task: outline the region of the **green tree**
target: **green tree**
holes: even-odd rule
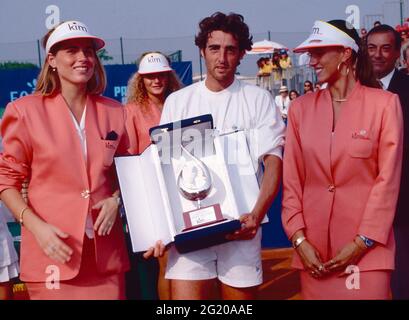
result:
[[[108,51],[106,49],[103,49],[99,50],[97,54],[100,60],[105,62],[108,61],[113,60],[113,57],[109,55],[108,56]]]

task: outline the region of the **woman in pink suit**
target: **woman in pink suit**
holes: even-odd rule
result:
[[[340,19],[328,22],[317,21],[309,38],[296,48],[296,52],[309,52],[311,65],[316,71],[319,83],[328,82],[328,88],[297,98],[290,107],[284,159],[284,186],[282,220],[285,230],[295,249],[293,267],[300,269],[302,294],[305,299],[389,299],[390,272],[394,267],[394,241],[392,226],[399,187],[402,156],[402,116],[398,96],[378,89],[365,54],[359,47],[360,39],[355,29]]]
[[[126,153],[128,142],[125,130],[125,110],[119,103],[99,95],[104,91],[106,82],[103,68],[95,52],[104,46],[103,40],[90,34],[86,25],[77,21],[67,21],[48,32],[43,41],[47,56],[38,79],[37,93],[9,103],[3,117],[1,128],[4,150],[0,158],[0,197],[22,226],[21,263],[21,279],[26,282],[31,299],[120,299],[124,297],[124,273],[129,267],[121,223],[118,213],[118,194],[113,166],[114,154]],[[24,201],[19,191],[25,179],[29,179],[28,204]]]

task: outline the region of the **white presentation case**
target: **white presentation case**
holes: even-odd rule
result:
[[[240,228],[239,218],[241,214],[249,213],[255,205],[259,191],[259,186],[249,152],[245,135],[243,131],[235,131],[227,134],[219,135],[212,129],[212,119],[210,114],[199,117],[184,120],[180,122],[159,126],[150,130],[153,143],[140,155],[116,157],[115,162],[121,193],[134,252],[145,251],[155,244],[157,240],[162,240],[165,245],[174,242],[179,252],[186,252],[199,249],[227,241],[224,235]],[[176,181],[178,176],[185,161],[180,148],[181,143],[203,162],[205,163],[212,175],[213,187],[210,193],[202,202],[203,207],[215,204],[220,204],[223,217],[228,220],[186,231],[184,226],[183,213],[197,208],[197,204],[184,198],[179,191]]]

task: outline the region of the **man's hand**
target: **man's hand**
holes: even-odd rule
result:
[[[241,227],[241,229],[236,231],[233,233],[226,236],[227,240],[249,240],[255,237],[256,234],[259,227],[260,223],[253,213],[249,213],[251,214],[245,214],[240,217]]]

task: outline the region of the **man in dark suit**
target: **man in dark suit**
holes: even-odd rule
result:
[[[383,89],[395,93],[399,96],[402,107],[404,122],[404,136],[403,159],[400,191],[394,223],[394,230],[396,242],[396,266],[395,270],[392,274],[392,287],[393,299],[409,299],[409,76],[400,71],[396,67],[396,61],[400,58],[401,40],[400,34],[390,26],[386,25],[380,25],[370,30],[367,35],[367,41],[366,43],[369,57],[373,66],[374,71],[378,79],[382,83]]]

